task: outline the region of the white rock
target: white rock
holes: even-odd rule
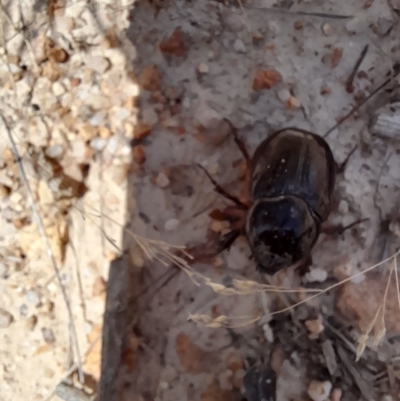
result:
[[[268,23],[268,27],[272,34],[275,34],[273,35],[279,34],[280,30],[279,24],[275,21],[269,21]]]
[[[49,138],[49,133],[45,124],[41,117],[37,116],[38,117],[33,117],[30,123],[29,130],[29,141],[33,146],[38,147],[43,147],[47,145]]]
[[[176,230],[179,224],[179,221],[175,219],[169,219],[165,224],[165,230],[170,231]]]
[[[72,29],[73,29],[75,24],[74,19],[68,16],[58,16],[55,21],[54,26],[57,30],[59,32],[60,32],[64,34],[66,33],[70,33]]]
[[[322,29],[323,33],[327,36],[331,36],[335,33],[334,32],[330,24],[326,23],[324,25],[323,23]]]
[[[45,152],[46,156],[50,157],[51,158],[59,158],[64,152],[63,146],[59,144],[55,144],[57,145],[54,145],[47,147]]]
[[[170,183],[170,181],[168,177],[167,177],[165,173],[161,172],[160,172],[157,177],[156,179],[156,183],[159,187],[163,188],[167,187]]]
[[[209,72],[209,68],[207,64],[203,63],[200,63],[198,66],[198,71],[203,74],[207,74]]]
[[[109,98],[102,95],[98,94],[91,93],[86,96],[85,101],[86,105],[87,105],[91,107],[95,110],[105,109],[109,107],[110,106],[110,102]]]
[[[64,87],[61,83],[57,82],[54,82],[52,86],[53,94],[58,97],[58,96],[62,96],[66,91]]]
[[[156,112],[153,107],[147,107],[142,110],[142,121],[152,126],[158,123],[158,116]]]
[[[102,111],[95,113],[90,119],[89,121],[90,125],[95,126],[105,125],[104,124],[106,120],[107,114],[107,112],[105,111]]]
[[[223,390],[232,390],[231,378],[233,374],[234,373],[230,370],[226,370],[226,371],[221,373],[218,377],[219,385],[220,383],[220,388]]]
[[[312,400],[315,401],[326,401],[328,398],[330,394],[332,387],[332,383],[329,381],[322,382],[314,380],[310,383],[307,393]]]
[[[339,212],[343,214],[347,214],[349,211],[349,206],[347,201],[343,199],[342,199],[339,204],[338,209]]]
[[[107,143],[107,140],[98,136],[90,141],[90,148],[96,151],[102,151],[105,147]]]
[[[313,282],[323,282],[327,279],[328,275],[327,271],[321,268],[313,268],[315,269],[311,269],[309,273],[307,275],[308,281]]]
[[[399,140],[400,138],[400,102],[396,102],[387,105],[379,109],[376,113],[371,127],[371,131],[373,134],[380,135],[384,137],[393,138]]]
[[[197,104],[196,110],[194,112],[194,119],[204,127],[207,128],[213,126],[223,119],[222,118],[221,115],[214,110],[209,106],[208,105],[205,100],[200,100]]]
[[[239,53],[244,53],[246,52],[246,48],[242,40],[240,39],[236,39],[233,46],[235,51]]]
[[[288,99],[289,99],[291,95],[289,90],[287,89],[280,89],[279,91],[278,89],[277,95],[280,100],[284,102]]]
[[[106,58],[101,56],[93,56],[87,58],[86,63],[87,67],[100,74],[102,74],[106,72],[109,68],[111,64],[109,59]]]
[[[273,343],[274,339],[273,331],[272,330],[269,324],[265,324],[261,327],[263,327],[264,335],[265,338],[269,343]]]

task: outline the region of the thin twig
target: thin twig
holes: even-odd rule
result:
[[[394,73],[391,77],[387,79],[379,86],[374,90],[363,100],[358,104],[351,109],[344,117],[340,118],[339,122],[332,127],[325,133],[323,137],[325,138],[331,133],[339,127],[351,116],[363,106],[374,96],[380,91],[384,88],[390,83],[400,74],[400,70],[399,66],[396,68],[394,68]]]
[[[46,252],[50,260],[59,284],[67,310],[69,319],[69,326],[75,347],[80,382],[84,383],[84,377],[82,368],[81,359],[77,333],[75,325],[70,301],[65,288],[62,282],[61,274],[53,253],[49,239],[46,232],[44,224],[40,215],[39,209],[34,200],[33,194],[22,163],[20,158],[19,153],[10,128],[4,116],[0,113],[0,118],[2,119],[12,150],[16,162],[19,170],[22,181],[27,191],[29,201],[33,214],[38,226],[39,231],[45,242]]]
[[[59,384],[68,379],[73,372],[78,369],[79,369],[79,367],[78,363],[76,363],[70,367],[59,381],[56,386],[44,399],[44,401],[50,401],[56,394],[56,388]],[[85,360],[102,337],[102,333],[100,333],[93,341],[89,346],[85,353],[84,357],[84,361]]]
[[[313,295],[305,299],[294,304],[287,308],[272,312],[271,315],[279,314],[289,310],[296,307],[317,297],[322,294],[327,292],[347,282],[376,268],[398,256],[400,252],[399,249],[395,254],[380,262],[347,278],[324,289],[319,293]]]
[[[354,89],[353,81],[358,71],[360,66],[364,59],[368,51],[369,45],[365,45],[351,73],[348,78],[348,79],[346,83],[346,88],[349,93],[353,93]]]
[[[270,8],[254,6],[246,6],[246,8],[251,9],[263,10],[265,11],[279,13],[283,14],[307,16],[339,20],[350,19],[354,17],[351,15],[331,14],[325,13],[312,12],[296,11],[290,11],[285,9],[277,8]]]

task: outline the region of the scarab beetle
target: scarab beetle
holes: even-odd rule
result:
[[[250,180],[250,198],[251,205],[247,213],[246,224],[246,236],[254,258],[260,269],[273,273],[283,267],[292,265],[308,257],[320,233],[321,223],[327,219],[330,211],[331,197],[335,182],[336,165],[331,151],[325,140],[318,135],[295,128],[288,128],[276,132],[270,137],[261,143],[255,152],[251,161]]]
[[[335,185],[335,175],[343,170],[354,149],[340,166],[336,164],[331,149],[325,140],[318,135],[298,128],[285,128],[274,133],[257,147],[251,159],[248,154],[244,145],[240,140],[234,127],[226,120],[231,127],[235,140],[247,161],[249,174],[248,201],[244,202],[224,191],[203,168],[217,191],[235,203],[236,207],[229,207],[223,212],[227,219],[234,223],[232,231],[226,235],[221,243],[220,251],[229,247],[240,234],[245,235],[258,269],[263,273],[273,274],[282,268],[311,261],[310,253],[321,232],[321,224],[328,219],[331,208],[332,193]],[[232,209],[240,210],[243,215],[235,214]]]

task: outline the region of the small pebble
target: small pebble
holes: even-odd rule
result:
[[[34,306],[38,306],[40,302],[40,299],[38,295],[35,291],[31,290],[26,292],[26,297],[29,303],[33,304]]]
[[[327,271],[321,268],[317,268],[310,270],[310,271],[307,275],[309,281],[312,282],[323,282],[327,280],[328,275]]]
[[[200,63],[198,67],[198,71],[203,74],[207,74],[209,72],[209,68],[207,64],[203,63]]]
[[[42,331],[43,338],[46,343],[51,344],[55,343],[56,339],[53,330],[49,328],[44,327],[40,330]]]
[[[264,336],[267,341],[273,344],[274,338],[273,332],[269,324],[264,324],[263,326]]]
[[[45,153],[47,157],[54,159],[56,159],[62,156],[64,152],[64,151],[63,147],[59,144],[55,144],[57,145],[54,145],[47,147]]]
[[[102,151],[105,147],[107,143],[107,140],[100,137],[96,137],[90,141],[90,148],[96,151]]]
[[[277,95],[279,99],[283,102],[286,102],[288,98],[290,98],[291,95],[289,90],[287,89],[281,89],[277,91]]]
[[[310,334],[310,338],[313,339],[314,339],[318,338],[319,334],[323,332],[324,330],[324,326],[321,318],[318,319],[310,320],[305,321],[305,324]]]
[[[91,57],[87,57],[86,63],[87,67],[100,74],[102,74],[106,72],[109,68],[111,64],[109,60],[109,59],[106,58],[101,56],[95,56]]]
[[[332,36],[334,32],[330,24],[326,23],[324,25],[323,23],[322,29],[323,33],[327,36]]]
[[[93,126],[99,126],[104,125],[105,122],[107,117],[107,112],[105,111],[101,111],[96,113],[89,119],[89,124]]]
[[[12,314],[5,310],[1,308],[0,309],[0,329],[8,328],[14,320]]]
[[[246,49],[246,48],[242,40],[241,39],[237,39],[234,43],[234,45],[233,46],[235,51],[239,53],[245,53]]]
[[[66,91],[63,85],[59,82],[54,82],[52,86],[53,94],[58,97],[58,96],[62,96]]]
[[[10,188],[7,186],[0,184],[0,200],[4,200],[5,199],[9,196],[11,192],[11,188]]]
[[[165,188],[170,184],[170,180],[169,179],[164,172],[160,172],[157,177],[156,180],[156,184],[161,188]]]
[[[147,107],[142,110],[142,121],[152,126],[156,125],[158,122],[158,116],[155,110],[151,107]]]
[[[170,231],[176,230],[179,224],[179,221],[175,219],[169,219],[165,224],[165,230]]]
[[[221,373],[218,377],[218,379],[220,386],[221,390],[232,390],[233,387],[231,381],[232,383],[232,378],[233,372],[230,370],[226,370],[226,371]]]
[[[26,304],[22,304],[19,309],[20,316],[24,317],[27,316],[28,312],[28,308],[29,309],[27,305]]]
[[[331,397],[331,401],[340,401],[342,396],[342,390],[339,388],[335,388],[332,392]],[[389,401],[393,401],[391,400],[386,400]],[[382,401],[384,401],[383,399]]]
[[[332,383],[329,381],[324,381],[324,382],[313,380],[311,382],[307,391],[307,393],[312,400],[315,401],[324,401],[328,400],[332,387]]]
[[[25,326],[28,331],[33,331],[37,324],[38,320],[37,316],[35,315],[33,315],[29,317],[28,318],[26,321]]]

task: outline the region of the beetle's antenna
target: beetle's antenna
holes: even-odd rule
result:
[[[229,126],[235,142],[242,154],[246,161],[248,167],[250,164],[251,158],[243,141],[239,138],[237,128],[226,118],[224,118],[224,120]]]
[[[344,123],[344,122],[364,105],[375,95],[390,83],[391,83],[393,79],[397,77],[400,73],[400,64],[396,63],[393,67],[394,72],[392,76],[384,81],[384,82],[373,91],[360,103],[352,108],[349,113],[347,113],[344,117],[340,118],[339,122],[336,124],[325,133],[323,137],[325,138],[331,133]]]

